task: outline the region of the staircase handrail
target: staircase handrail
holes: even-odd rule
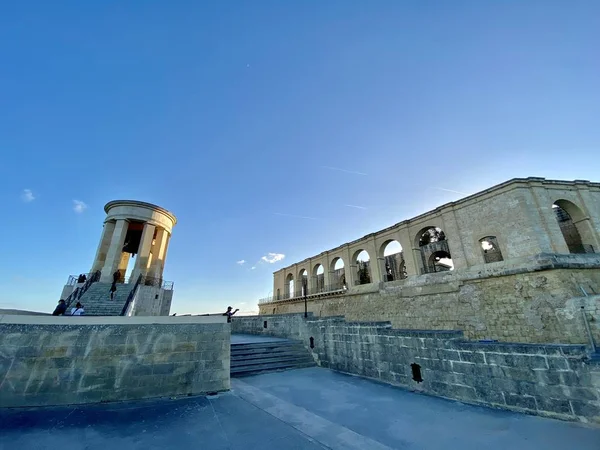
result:
[[[75,288],[71,294],[65,300],[67,310],[73,302],[80,299],[93,283],[98,281],[100,279],[101,271],[98,270],[90,275],[87,279],[83,286]]]
[[[130,292],[120,315],[121,316],[125,316],[126,313],[129,306],[133,299],[140,284],[142,280],[143,276],[141,273],[138,277],[134,286]]]

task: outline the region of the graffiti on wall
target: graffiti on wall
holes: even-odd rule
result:
[[[46,331],[31,333],[12,333],[0,334],[0,393],[37,394],[43,392],[56,390],[74,392],[79,394],[99,389],[120,389],[129,378],[144,374],[140,369],[147,369],[147,374],[151,376],[153,366],[167,362],[172,353],[177,350],[186,350],[182,343],[178,344],[174,333],[151,330],[140,334],[139,329],[125,332],[119,327],[109,327],[82,332],[82,329],[57,333]],[[188,351],[191,343],[186,343]]]

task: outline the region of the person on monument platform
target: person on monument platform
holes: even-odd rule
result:
[[[57,306],[55,309],[52,314],[54,316],[64,315],[65,311],[66,313],[66,307],[67,309],[66,303],[64,299],[60,299]]]
[[[227,309],[227,310],[223,315],[223,316],[227,316],[227,322],[230,323],[231,323],[231,319],[234,314],[240,310],[238,309],[236,309],[236,310],[232,312],[232,308],[230,305]]]
[[[71,309],[71,316],[79,316],[84,315],[85,312],[84,311],[83,305],[79,302],[78,301],[75,307]]]
[[[110,299],[113,300],[114,294],[115,293],[117,289],[116,285],[116,281],[113,281],[113,282],[110,289]]]

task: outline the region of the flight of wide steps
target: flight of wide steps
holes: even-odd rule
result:
[[[300,341],[284,340],[279,341],[250,343],[236,343],[231,345],[231,364],[230,373],[232,377],[237,377],[253,375],[262,373],[315,366],[316,364],[309,352]]]
[[[111,283],[101,282],[94,282],[88,289],[79,300],[83,305],[86,316],[118,316],[120,315],[131,290],[134,284],[117,284],[117,289],[111,301],[110,296],[110,291]],[[73,303],[71,307],[76,306]]]

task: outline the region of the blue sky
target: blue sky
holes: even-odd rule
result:
[[[593,1],[417,1],[255,1],[5,2],[0,8],[0,200],[2,204],[2,257],[0,264],[0,307],[51,311],[69,275],[89,271],[100,236],[105,203],[114,199],[134,199],[156,203],[174,212],[179,219],[170,246],[164,278],[175,281],[174,313],[220,311],[230,304],[245,311],[256,310],[256,300],[272,290],[272,272],[286,265],[451,201],[514,177],[536,176],[600,181],[600,3]],[[272,252],[286,257],[272,264],[260,259]]]

